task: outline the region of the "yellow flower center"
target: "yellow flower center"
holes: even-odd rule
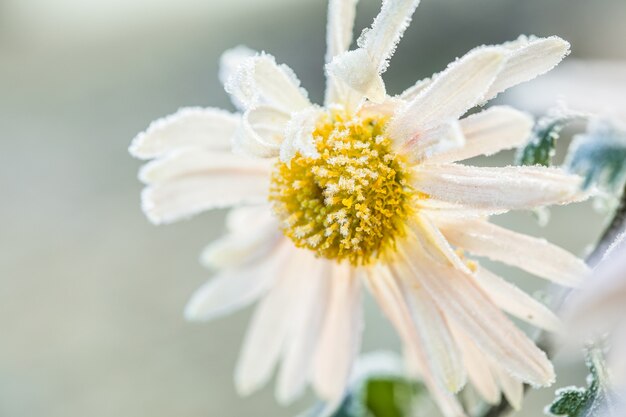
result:
[[[277,162],[271,178],[270,197],[275,212],[282,221],[283,231],[297,246],[315,251],[318,256],[340,260],[347,260],[354,265],[363,265],[372,263],[394,248],[398,238],[405,236],[406,221],[412,213],[412,200],[415,194],[409,183],[409,173],[402,157],[392,151],[390,139],[384,136],[386,118],[351,119],[338,111],[321,117],[313,133],[314,143],[319,154],[317,158],[307,157],[297,154],[287,163]]]

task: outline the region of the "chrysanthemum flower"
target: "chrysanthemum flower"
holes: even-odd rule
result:
[[[241,113],[235,114],[211,108],[188,108],[155,122],[135,139],[129,149],[135,157],[154,160],[142,167],[139,178],[147,184],[142,196],[144,213],[155,223],[169,223],[213,208],[234,207],[227,218],[228,234],[205,249],[201,259],[219,273],[193,296],[186,309],[188,319],[205,320],[229,313],[260,299],[236,369],[236,387],[247,394],[267,382],[278,363],[277,398],[285,403],[291,401],[310,383],[320,397],[331,403],[341,400],[360,343],[362,327],[362,287],[367,287],[399,333],[407,354],[447,417],[464,415],[453,395],[470,380],[487,401],[496,403],[502,391],[514,406],[520,405],[523,381],[538,387],[548,385],[555,379],[552,365],[541,350],[505,316],[504,311],[542,328],[555,329],[559,321],[546,307],[467,257],[465,252],[511,265],[564,285],[575,285],[588,270],[581,260],[543,240],[519,234],[488,222],[489,215],[581,200],[580,179],[555,169],[536,167],[475,168],[457,162],[521,145],[529,134],[533,122],[527,114],[501,105],[461,118],[470,110],[508,88],[550,70],[568,53],[569,44],[561,39],[525,37],[503,45],[477,47],[428,80],[422,80],[398,96],[387,96],[381,76],[419,0],[385,0],[372,26],[359,37],[357,49],[349,51],[356,0],[331,0],[328,18],[327,88],[324,107],[311,103],[292,70],[266,53],[256,53],[240,46],[223,54],[221,78]]]

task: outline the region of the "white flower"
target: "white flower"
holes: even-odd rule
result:
[[[528,136],[533,122],[527,114],[501,105],[462,118],[466,112],[512,86],[550,70],[568,53],[569,44],[561,39],[525,37],[503,45],[477,47],[435,76],[417,83],[399,96],[388,97],[381,76],[418,2],[414,0],[385,0],[371,28],[362,34],[356,50],[349,51],[356,0],[331,0],[329,9],[326,106],[312,105],[290,67],[277,64],[272,56],[240,47],[225,53],[220,74],[241,113],[233,114],[214,109],[186,109],[156,122],[135,138],[129,150],[135,157],[152,160],[141,169],[140,178],[148,185],[143,193],[143,210],[154,223],[169,223],[215,207],[234,207],[228,218],[228,234],[207,248],[201,258],[219,273],[193,296],[186,309],[188,319],[208,320],[260,300],[236,368],[236,387],[247,394],[267,382],[278,363],[277,398],[285,403],[295,399],[309,383],[329,404],[341,401],[360,343],[362,327],[361,286],[367,286],[402,338],[407,355],[447,417],[464,415],[454,395],[469,379],[488,402],[496,403],[502,391],[516,408],[521,402],[523,382],[542,387],[554,381],[553,367],[542,351],[504,315],[504,311],[545,329],[553,330],[560,324],[551,311],[515,287],[464,256],[464,251],[512,265],[563,285],[576,285],[588,271],[583,261],[544,240],[518,234],[487,222],[491,214],[581,200],[580,178],[555,169],[536,167],[481,168],[456,163],[462,160],[520,146]]]

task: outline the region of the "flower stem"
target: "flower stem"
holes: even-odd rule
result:
[[[599,263],[609,247],[626,228],[626,184],[621,195],[619,203],[610,222],[602,234],[591,253],[586,257],[586,261],[591,267],[595,267]],[[539,331],[535,338],[537,346],[545,352],[550,359],[555,355],[555,346],[549,333],[545,331]],[[482,417],[501,417],[506,415],[513,410],[511,406],[503,397],[500,403],[489,407],[479,416]],[[563,303],[572,290],[572,288],[554,287],[553,310],[558,311]],[[524,393],[528,392],[530,386],[524,385]]]

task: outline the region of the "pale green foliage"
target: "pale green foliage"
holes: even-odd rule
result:
[[[565,163],[568,169],[583,176],[585,180],[584,184],[585,188],[595,185],[609,192],[616,192],[622,189],[626,180],[626,129],[618,127],[615,123],[605,119],[595,119],[590,121],[587,131],[583,134],[575,136]]]

